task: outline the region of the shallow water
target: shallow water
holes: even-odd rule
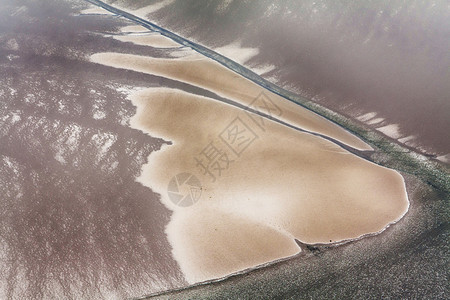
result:
[[[145,177],[152,172],[152,158],[166,155],[180,143],[162,128],[150,136],[127,126],[137,110],[126,97],[135,87],[162,87],[184,91],[194,102],[205,96],[214,107],[227,95],[191,81],[182,82],[158,76],[94,65],[87,58],[93,53],[110,51],[152,56],[165,59],[177,53],[102,37],[101,33],[131,25],[115,17],[77,16],[65,3],[22,1],[3,1],[1,8],[1,62],[2,67],[0,121],[0,175],[2,203],[0,238],[1,247],[0,298],[125,298],[183,286],[190,282],[216,277],[273,259],[294,254],[298,249],[292,237],[304,237],[309,242],[345,239],[381,229],[390,221],[397,219],[405,209],[405,197],[399,200],[396,212],[385,210],[392,203],[366,203],[374,215],[368,227],[338,223],[351,207],[337,205],[334,210],[324,211],[321,202],[306,207],[317,216],[311,220],[304,213],[301,219],[312,224],[324,213],[338,214],[305,230],[290,222],[280,222],[271,215],[276,204],[261,205],[260,200],[276,193],[270,190],[276,182],[263,177],[264,171],[254,182],[269,182],[267,190],[243,205],[241,201],[228,202],[225,198],[217,203],[207,202],[215,210],[183,214],[174,208],[165,192],[175,170],[160,168],[167,180],[148,181]],[[312,170],[318,160],[323,162],[318,180],[308,180],[305,175],[300,183],[291,184],[306,195],[306,186],[314,187],[315,192],[327,194],[319,180],[333,181],[336,191],[353,180],[347,180],[340,174],[327,178],[330,165],[343,161],[367,164],[328,142],[319,142],[312,161],[309,155],[317,138],[291,130],[287,134],[281,125],[272,124],[268,136],[258,133],[259,143],[278,144],[280,135],[285,137],[281,146],[289,155],[279,159],[275,153],[281,149],[266,149],[264,155],[250,147],[245,153],[251,157],[240,164],[241,171],[224,176],[223,186],[240,186],[250,195],[256,192],[245,189],[249,175],[243,176],[239,182],[230,182],[231,174],[251,172],[260,167],[261,160],[273,165],[271,169]],[[242,254],[249,239],[254,243],[256,251],[243,258],[227,256],[231,263],[217,266],[214,257],[205,259],[204,265],[197,264],[198,250],[214,246],[219,253],[230,250],[227,246],[237,238],[229,230],[229,222],[236,225],[235,232],[243,227],[249,229],[240,236],[242,243],[233,250]],[[372,166],[375,174],[379,171],[396,182],[379,180],[376,184],[396,186],[390,192],[404,195],[401,177],[394,172]],[[205,244],[192,242],[188,235],[193,232],[202,232],[206,227],[213,239],[199,239]],[[286,247],[270,247],[256,236],[269,234]],[[218,121],[238,112],[227,106],[216,111]],[[357,188],[372,180],[347,170],[348,178],[356,176],[362,183],[350,190],[360,193]],[[295,161],[305,166],[300,168],[290,160],[301,150],[306,154]],[[263,224],[253,221],[265,213],[269,215]],[[281,177],[278,185],[291,183],[289,176]],[[242,211],[246,219],[229,212],[235,208]],[[151,191],[140,183],[161,185]],[[292,208],[289,218],[299,218],[299,212]],[[141,124],[143,130],[156,130],[151,124]],[[357,222],[365,223],[368,219],[355,215]],[[171,109],[178,107],[184,96],[177,99]],[[155,99],[165,99],[156,88]],[[218,233],[205,225],[215,223]],[[334,229],[336,221],[346,233]],[[190,226],[188,231],[179,231],[185,224]],[[172,215],[177,222],[168,227]],[[183,123],[180,133],[185,131],[188,123]],[[166,240],[167,232],[177,232]],[[198,114],[192,113],[192,118],[199,120]],[[188,251],[179,246],[189,245]],[[180,167],[184,160],[178,156]],[[250,207],[258,207],[258,214]],[[204,207],[201,201],[195,207]]]
[[[294,0],[278,2],[268,1],[238,1],[210,3],[206,1],[188,1],[178,0],[148,16],[153,21],[189,39],[193,39],[210,48],[225,47],[232,49],[238,44],[256,53],[245,65],[257,71],[261,66],[274,66],[272,71],[265,73],[264,77],[290,90],[296,91],[328,107],[355,118],[374,111],[383,120],[383,124],[369,125],[375,128],[391,124],[398,124],[400,137],[414,136],[406,144],[433,154],[444,155],[449,153],[450,145],[447,132],[450,127],[450,88],[447,81],[450,76],[449,31],[450,23],[448,2],[439,0],[427,1],[367,1],[361,2],[325,0]],[[243,55],[238,51],[234,51],[237,61]],[[228,52],[233,59],[233,51]],[[186,16],[182,19],[175,16]]]

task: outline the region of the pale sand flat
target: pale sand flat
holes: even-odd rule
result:
[[[365,122],[370,125],[374,125],[380,123],[384,121],[384,118],[376,118],[372,119]]]
[[[368,113],[367,113],[363,115],[358,116],[357,119],[363,122],[367,122],[368,120],[372,119],[377,115],[376,112],[370,112]]]
[[[80,11],[80,14],[100,14],[109,15],[113,15],[112,13],[100,7],[96,6],[91,8],[90,8]]]
[[[258,48],[242,47],[240,42],[238,41],[228,45],[220,47],[214,49],[214,51],[223,55],[241,64],[243,64],[260,53]]]
[[[169,240],[173,247],[173,255],[178,262],[188,282],[195,283],[224,277],[251,267],[255,267],[278,259],[285,258],[297,254],[300,250],[292,237],[267,225],[249,220],[244,216],[234,213],[228,213],[218,209],[203,206],[196,209],[186,209],[185,212],[175,213],[166,230]]]
[[[169,5],[175,1],[173,0],[164,0],[162,1],[161,1],[151,5],[145,6],[136,10],[132,11],[133,14],[140,17],[144,18],[145,17],[149,14],[153,13]]]
[[[392,138],[397,139],[399,139],[403,137],[402,133],[400,131],[399,125],[397,124],[389,124],[389,125],[378,127],[377,130]]]
[[[113,37],[119,41],[126,42],[131,42],[138,45],[149,46],[156,48],[172,48],[179,47],[181,45],[168,38],[159,34],[150,33],[152,34],[140,35],[117,35]]]
[[[450,152],[449,154],[438,156],[437,159],[445,163],[450,163]]]
[[[123,27],[119,30],[122,32],[129,32],[138,33],[147,32],[150,30],[142,26],[138,25],[130,25],[128,26]]]
[[[273,65],[258,65],[254,66],[251,66],[250,68],[251,70],[259,75],[262,75],[272,71],[275,70],[276,67]]]
[[[203,97],[176,90],[157,88],[133,93],[130,97],[138,112],[131,120],[131,126],[155,136],[171,140],[173,144],[151,154],[138,181],[161,194],[161,201],[174,212],[166,230],[169,241],[173,248],[173,253],[187,279],[191,283],[222,277],[234,272],[295,254],[300,251],[294,242],[294,237],[306,243],[325,243],[357,238],[366,234],[379,232],[403,216],[409,205],[403,179],[397,172],[366,161],[322,138],[299,132],[271,121],[266,123],[265,132],[258,127],[247,114],[238,108]],[[173,176],[185,172],[193,174],[201,181],[203,190],[200,200],[192,206],[183,208],[171,202],[167,192],[168,184]],[[219,136],[237,116],[258,136],[239,156],[233,153]],[[215,171],[216,182],[197,165],[195,158],[202,159],[201,152],[210,142],[228,155],[229,160],[233,160],[220,176]]]
[[[258,48],[242,47],[240,42],[238,41],[222,47],[215,48],[214,51],[235,61],[243,65],[248,61],[260,53]],[[245,65],[254,72],[260,75],[267,73],[275,69],[274,65],[267,64],[265,65]]]
[[[191,48],[184,47],[182,48],[176,49],[175,51],[171,51],[171,52],[169,55],[175,59],[192,60],[198,59],[198,58],[202,56],[197,52],[191,49]]]
[[[162,76],[188,83],[207,89],[221,96],[226,97],[247,106],[253,102],[263,91],[279,109],[275,109],[273,115],[286,122],[306,130],[326,135],[340,141],[357,149],[364,150],[371,150],[372,148],[361,140],[340,127],[322,117],[267,90],[228,69],[211,59],[199,57],[198,59],[164,59],[117,53],[98,53],[91,56],[91,61],[113,67],[134,70],[140,72]]]
[[[130,13],[134,15],[142,18],[146,18],[147,15],[155,12],[169,5],[175,1],[173,0],[163,0],[150,5],[144,6],[138,9],[130,9],[128,4],[124,3],[115,3],[114,6],[126,12]]]

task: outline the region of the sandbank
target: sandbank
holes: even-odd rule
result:
[[[222,277],[237,271],[296,254],[300,251],[293,238],[310,244],[335,242],[357,238],[367,234],[380,232],[404,215],[409,205],[402,176],[395,171],[376,165],[346,151],[331,142],[319,137],[297,131],[272,121],[267,122],[264,131],[254,124],[249,114],[233,106],[174,89],[152,88],[133,93],[130,97],[138,112],[132,119],[130,125],[151,135],[171,140],[173,144],[151,154],[138,181],[161,195],[161,202],[174,212],[166,230],[169,241],[173,248],[172,254],[179,264],[187,280],[191,283]],[[189,207],[179,207],[173,203],[167,193],[168,185],[172,177],[183,172],[194,174],[202,184],[202,194],[198,202]],[[237,118],[258,137],[243,151],[237,156],[220,136]],[[221,173],[213,172],[215,180],[195,162],[210,142],[227,155],[230,163]]]
[[[359,150],[372,150],[370,146],[352,134],[322,117],[265,89],[258,85],[226,68],[213,60],[199,56],[198,59],[165,59],[117,53],[98,53],[91,56],[91,61],[113,67],[127,69],[150,74],[158,75],[188,83],[207,89],[219,95],[233,100],[247,106],[254,107],[258,105],[257,109],[262,112],[269,112],[272,116],[303,129],[328,136]],[[266,103],[269,109],[264,108],[261,99],[266,99]]]

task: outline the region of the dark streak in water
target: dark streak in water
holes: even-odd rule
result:
[[[429,161],[417,154],[393,142],[387,140],[377,133],[361,128],[361,124],[349,120],[311,102],[306,99],[281,88],[269,82],[250,70],[227,58],[203,46],[185,39],[171,32],[152,23],[97,0],[84,0],[120,15],[141,25],[151,30],[158,32],[163,35],[212,59],[261,86],[334,122],[360,137],[377,149],[376,153],[368,151],[360,151],[356,152],[351,149],[346,149],[375,163],[402,171],[416,176],[435,189],[446,199],[449,195],[450,185],[448,173],[446,169],[435,163]],[[320,252],[321,246],[311,245],[304,245],[309,252],[316,253]],[[205,283],[178,290],[180,291],[191,290],[193,294],[199,296],[196,293],[196,288],[200,288]],[[448,231],[447,225],[436,231],[438,235],[444,231]],[[232,295],[236,296],[235,290],[231,289],[227,295]],[[229,279],[235,278],[239,281],[242,279],[238,274]],[[168,292],[158,295],[176,295]],[[220,286],[220,280],[214,281]],[[238,106],[235,102],[230,104]],[[378,154],[375,158],[372,154]],[[159,294],[148,295],[155,296]],[[290,124],[282,124],[288,126]],[[259,272],[266,272],[262,270]]]
[[[301,103],[308,99],[302,98],[301,102],[297,100],[298,96],[271,83],[245,67],[230,59],[214,51],[203,46],[188,40],[159,26],[155,24],[107,4],[101,1],[95,0],[84,0],[103,8],[115,14],[120,15],[139,24],[152,31],[157,32],[171,39],[180,44],[193,49],[203,55],[210,58],[226,67],[250,80],[266,89],[315,113],[317,113]],[[308,133],[323,138],[336,144],[346,150],[364,159],[368,159],[374,151],[364,151],[356,149],[337,140],[325,135],[305,130],[276,118],[252,109],[235,101],[223,99],[222,101],[237,107],[257,114],[261,116],[283,125],[301,132]],[[334,121],[321,114],[321,116],[334,123]]]
[[[325,118],[349,131],[359,137],[372,146],[374,146],[383,153],[389,153],[397,158],[401,163],[386,164],[383,159],[377,158],[373,158],[371,151],[352,152],[375,163],[402,171],[417,176],[431,185],[439,189],[449,192],[450,188],[447,177],[447,169],[436,163],[416,157],[424,157],[420,154],[414,153],[392,141],[388,141],[384,136],[361,126],[361,123],[353,121],[294,93],[288,91],[270,82],[248,69],[234,61],[220,54],[201,45],[188,40],[153,23],[116,8],[101,1],[97,0],[84,0],[90,3],[101,7],[109,11],[122,16],[148,29],[159,33],[181,44],[191,48],[203,55],[210,58],[268,90],[313,112]]]
[[[332,119],[323,114],[321,114],[316,111],[310,106],[305,105],[305,102],[309,102],[309,100],[292,93],[268,81],[257,74],[236,62],[212,50],[201,45],[186,39],[151,22],[97,0],[85,0],[115,14],[120,15],[152,31],[160,33],[162,35],[167,37],[180,44],[190,48],[207,57],[210,58],[224,66],[248,79],[266,89],[319,115],[340,126]],[[318,134],[314,134],[337,144],[347,150],[362,157],[368,157],[362,153],[368,151],[360,151],[346,145],[326,136]],[[269,118],[272,120],[277,121],[282,124],[303,132],[311,133],[311,132],[303,130],[271,117]],[[243,108],[245,107],[234,104],[233,105]]]

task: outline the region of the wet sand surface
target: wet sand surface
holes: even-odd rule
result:
[[[130,124],[151,134],[173,141],[172,145],[150,155],[148,164],[144,166],[139,181],[162,195],[161,201],[174,212],[167,228],[168,238],[173,248],[173,253],[188,281],[192,283],[223,277],[232,273],[298,253],[294,238],[310,244],[335,242],[354,238],[383,230],[389,223],[397,221],[407,211],[408,203],[402,177],[397,173],[360,159],[332,143],[319,138],[269,121],[262,130],[252,123],[252,117],[239,109],[198,96],[194,96],[180,91],[155,88],[134,93],[129,97],[138,108],[137,114]],[[167,194],[167,186],[173,176],[184,172],[193,174],[200,179],[202,191],[200,199],[191,207],[177,207]],[[250,137],[248,130],[234,137],[235,127],[240,133],[247,125],[258,137],[237,155],[240,137]],[[220,169],[215,169],[214,162],[208,162],[204,152],[210,153],[212,146],[222,152]],[[203,162],[199,168],[198,159]],[[203,163],[209,170],[203,169]]]
[[[120,51],[141,53],[142,48],[103,37],[95,33],[110,32],[130,24],[114,17],[78,16],[78,11],[87,7],[83,2],[43,1],[3,1],[0,5],[0,209],[0,299],[121,299],[187,285],[172,253],[164,231],[171,213],[159,200],[160,196],[135,181],[149,154],[168,142],[149,136],[129,127],[129,119],[137,112],[122,90],[131,81],[139,87],[166,86],[200,92],[196,88],[160,78],[116,72],[88,63],[86,59],[93,51],[110,48]],[[159,52],[147,48],[146,52],[158,56]]]
[[[180,45],[167,38],[156,33],[150,33],[152,34],[128,35],[122,35],[114,36],[114,38],[120,41],[127,42],[131,42],[138,45],[149,46],[159,48],[163,48],[180,47]]]
[[[339,286],[339,290],[346,293],[348,295],[358,295],[365,298],[376,295],[394,295],[392,294],[401,295],[433,295],[438,296],[435,298],[441,298],[445,293],[442,287],[442,280],[438,280],[428,287],[424,284],[439,277],[427,276],[423,282],[417,282],[416,286],[422,287],[419,291],[409,284],[402,283],[401,284],[397,282],[399,287],[395,289],[395,280],[388,281],[379,277],[385,275],[382,268],[387,269],[385,263],[389,263],[389,259],[385,259],[386,255],[389,255],[389,247],[395,247],[393,243],[385,237],[376,239],[374,242],[356,244],[355,248],[359,251],[366,251],[364,249],[377,252],[376,248],[383,254],[379,254],[380,258],[372,261],[374,263],[374,267],[370,268],[364,260],[359,260],[365,267],[357,267],[358,271],[373,273],[371,275],[379,280],[379,284],[376,284],[376,280],[371,283],[375,285],[371,289],[366,287],[361,288],[359,293],[354,291],[355,284],[350,280],[355,279],[360,281],[358,282],[364,282],[367,280],[362,280],[361,276],[343,276],[344,280],[337,280],[327,272],[324,272],[325,268],[319,268],[321,274],[328,274],[321,280],[332,280],[341,284],[346,282],[347,289],[343,289],[344,286]],[[256,272],[257,275],[252,277],[250,280],[245,280],[246,276],[242,277],[238,276],[237,280],[232,280],[228,281],[223,284],[216,285],[211,287],[207,286],[204,288],[196,289],[192,289],[192,292],[180,293],[182,294],[172,293],[170,294],[169,298],[178,296],[185,297],[206,297],[210,298],[231,297],[243,297],[258,294],[263,298],[270,298],[269,295],[276,296],[284,295],[287,297],[301,297],[310,298],[306,295],[318,295],[317,292],[324,294],[330,295],[334,294],[332,290],[324,288],[312,289],[314,288],[302,289],[299,292],[295,285],[283,285],[283,287],[278,284],[282,281],[275,280],[271,280],[269,276],[278,276],[284,274],[283,269],[285,269],[289,274],[286,279],[293,275],[287,269],[285,264],[282,268],[279,268],[264,270],[260,272]],[[404,236],[407,231],[406,237],[407,236],[411,237],[411,241],[418,241],[419,244],[428,239],[421,240],[421,238],[413,237],[408,233],[415,233],[426,230],[422,225],[426,223],[426,215],[434,214],[432,206],[439,206],[439,197],[443,197],[443,195],[436,196],[434,195],[429,196],[428,192],[422,192],[427,189],[419,184],[417,185],[421,187],[416,189],[415,191],[419,190],[422,194],[417,196],[418,202],[426,201],[424,197],[430,197],[435,201],[431,207],[425,207],[425,213],[415,211],[412,218],[410,218],[407,226],[411,225],[416,229],[409,230],[403,226],[400,230]],[[413,256],[418,258],[420,260],[425,257],[421,250],[416,247],[413,242],[407,241],[402,237],[399,239],[404,243],[401,247],[405,253],[408,252],[408,247],[415,249]],[[392,272],[397,274],[398,278],[408,278],[408,281],[416,282],[418,277],[417,273],[414,275],[405,273],[401,271],[401,268],[396,267]],[[442,245],[442,242],[438,242],[439,237],[445,232],[445,228],[441,228],[442,226],[437,225],[436,229],[431,232],[433,243]],[[437,273],[442,273],[442,270],[439,271],[439,262],[442,255],[436,254],[431,258],[431,262],[423,267],[425,269],[429,269],[433,264],[438,263],[437,268]],[[384,124],[383,129],[386,133],[396,135],[396,125]],[[399,255],[392,255],[393,259],[390,263],[397,264],[406,260]],[[341,264],[335,264],[340,261],[339,256],[340,251],[331,259],[337,259],[333,265],[337,269],[339,270]],[[420,263],[413,263],[409,262],[413,268],[414,272],[421,269]],[[366,255],[359,255],[364,252],[358,252],[359,254],[355,253],[357,260],[361,258],[366,259],[370,258]],[[428,244],[429,245],[423,249],[429,249],[433,251],[443,248],[438,248]],[[347,262],[344,264],[349,266],[352,265],[351,253],[350,256],[346,258]],[[376,244],[378,240],[385,244],[389,244],[389,246],[385,246],[377,247]],[[256,291],[252,289],[249,289],[249,285],[254,286],[260,286],[260,290]],[[264,274],[272,274],[265,277],[270,281],[260,281]],[[238,288],[230,286],[230,282],[232,284],[237,282],[241,285]],[[304,283],[297,283],[304,287],[305,282],[308,282],[308,278],[304,280],[299,280]],[[389,287],[387,290],[382,290],[378,285]],[[303,272],[305,278],[311,277],[310,273],[306,274]],[[387,235],[390,237],[395,237],[395,231],[393,236],[392,233]],[[311,269],[302,264],[301,268]],[[431,285],[437,288],[437,290],[430,289]],[[265,288],[261,284],[262,282],[267,285]],[[372,248],[366,246],[372,244]],[[293,272],[299,272],[298,268]],[[315,272],[315,268],[309,271]],[[313,280],[318,276],[312,276]],[[420,222],[420,226],[416,223],[413,222]],[[317,286],[317,282],[312,284]],[[319,251],[321,250],[314,250],[314,252]],[[405,291],[402,287],[406,287]],[[373,271],[378,272],[374,274]]]
[[[338,2],[331,0],[289,0],[277,3],[236,1],[210,3],[206,0],[177,0],[146,17],[163,27],[211,48],[216,48],[239,43],[242,48],[256,49],[254,56],[245,62],[246,67],[257,70],[260,66],[273,65],[273,70],[262,75],[267,79],[289,90],[295,91],[333,110],[354,118],[370,113],[375,113],[377,118],[383,118],[380,124],[368,124],[373,129],[394,124],[398,125],[398,133],[386,135],[394,139],[397,134],[402,138],[411,137],[405,144],[409,146],[443,158],[450,153],[450,140],[447,135],[450,124],[450,88],[448,83],[450,64],[448,30],[450,26],[447,0],[417,1]],[[109,1],[125,6],[131,1]],[[138,6],[146,6],[145,1],[132,2]],[[236,56],[231,58],[239,60],[241,53],[235,50]]]
[[[98,14],[102,15],[107,14],[112,14],[99,7],[92,7],[80,11],[80,14]]]
[[[357,149],[368,150],[372,148],[358,138],[314,113],[272,93],[222,66],[218,63],[197,54],[187,58],[173,59],[161,59],[116,53],[98,53],[91,56],[91,61],[114,67],[128,69],[167,77],[205,88],[219,95],[236,101],[246,106],[264,106],[264,103],[253,102],[263,91],[270,100],[267,101],[269,108],[262,107],[261,111],[265,111],[272,116],[304,129],[329,136]]]
[[[399,222],[381,234],[337,247],[330,248],[325,246],[307,249],[295,258],[284,261],[221,281],[147,298],[149,299],[277,299],[327,299],[331,298],[364,299],[447,299],[449,291],[448,278],[448,238],[449,233],[448,218],[448,195],[437,192],[414,178],[405,175],[410,196],[411,206],[405,217]]]
[[[128,33],[146,33],[150,32],[148,29],[139,25],[128,25],[130,26],[121,27],[120,30],[121,32]],[[107,12],[107,11],[103,9],[103,11]]]
[[[173,253],[189,283],[194,283],[226,276],[232,273],[296,254],[299,250],[293,238],[312,244],[346,240],[381,231],[389,224],[398,220],[407,211],[408,203],[402,177],[394,172],[363,161],[324,139],[294,130],[266,120],[254,123],[260,117],[222,103],[176,90],[150,89],[130,94],[130,98],[138,108],[137,114],[130,124],[135,128],[173,142],[173,144],[150,156],[149,162],[143,169],[138,181],[162,195],[161,201],[174,212],[167,228],[168,238],[173,248]],[[229,96],[248,107],[263,89],[226,69],[213,61],[194,55],[171,60],[116,53],[100,53],[91,56],[91,61],[110,66],[164,76],[204,87],[222,96]],[[329,134],[346,142],[351,141],[358,146],[369,147],[333,124],[267,91],[263,95],[277,108],[280,118],[312,131]],[[200,177],[202,200],[191,207],[178,207],[167,193],[168,184],[175,175],[185,173]],[[220,152],[217,160],[210,160],[204,165],[196,156],[210,159],[210,152],[213,148]],[[269,236],[280,243],[263,243],[255,237]],[[252,139],[242,148],[238,144],[240,138]],[[232,145],[228,141],[235,131]],[[244,245],[253,250],[243,252]],[[288,118],[280,116],[287,110]],[[261,167],[272,172],[260,172]]]
[[[297,131],[253,115],[222,102],[227,98],[246,104],[259,95],[259,90],[237,76],[233,79],[227,71],[194,56],[184,49],[158,49],[157,41],[148,40],[140,45],[115,40],[110,35],[130,31],[140,32],[133,25],[113,16],[77,15],[86,6],[76,1],[60,2],[6,1],[2,4],[0,52],[2,71],[0,122],[0,179],[2,192],[0,297],[13,299],[34,298],[127,298],[186,286],[190,283],[222,276],[300,252],[294,238],[309,243],[329,243],[379,231],[402,216],[408,206],[402,177],[396,172],[368,162],[319,137]],[[359,149],[368,149],[368,145],[331,123],[299,107],[284,106],[280,118],[312,131],[323,132]],[[200,200],[190,207],[177,207],[166,191],[173,175],[190,171],[200,178],[202,191]],[[206,173],[197,160],[205,146],[219,143],[234,158],[221,173]],[[223,144],[230,129],[242,124],[251,129],[253,141],[244,150]],[[92,54],[112,52],[120,69],[89,63]],[[202,74],[192,79],[191,62],[199,64],[210,80]],[[155,61],[151,68],[137,69],[136,58]],[[268,96],[281,106],[275,95]]]

